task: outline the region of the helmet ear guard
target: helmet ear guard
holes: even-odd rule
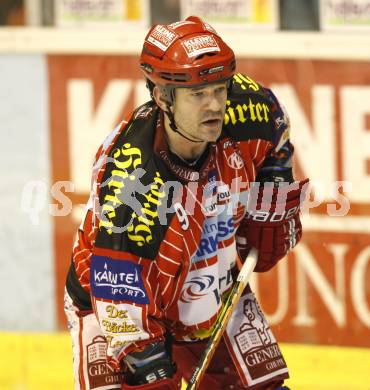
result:
[[[160,89],[162,97],[166,104],[171,106],[173,104],[174,100],[174,91],[175,87],[163,86],[164,85],[155,84],[149,79],[147,77],[146,82],[146,86],[148,89],[150,93],[152,100],[156,100],[154,98],[154,88],[157,87]]]

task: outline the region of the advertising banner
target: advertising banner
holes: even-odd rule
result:
[[[203,18],[214,27],[226,25],[228,29],[237,28],[243,29],[248,28],[262,28],[272,30],[277,28],[277,4],[276,0],[181,0],[181,18],[183,19],[190,15],[197,15]]]
[[[333,31],[356,31],[363,30],[370,31],[370,0],[320,0],[320,22],[322,30]]]
[[[55,2],[55,24],[60,27],[116,27],[122,27],[122,23],[135,23],[144,26],[148,26],[149,17],[148,8],[149,5],[148,0],[63,0]]]
[[[289,112],[292,126],[291,136],[296,152],[296,179],[309,177],[314,187],[303,216],[305,229],[303,241],[273,271],[255,276],[253,286],[278,341],[305,343],[332,344],[346,346],[370,346],[368,334],[370,326],[370,293],[367,281],[370,277],[370,105],[370,66],[369,62],[265,59],[238,59],[238,71],[272,88]],[[69,264],[74,235],[83,215],[83,204],[87,201],[93,157],[103,139],[129,111],[149,97],[135,56],[59,56],[48,56],[50,106],[52,182],[55,187],[52,202],[55,206],[54,227],[54,245],[59,326],[64,327],[62,297],[65,277]]]

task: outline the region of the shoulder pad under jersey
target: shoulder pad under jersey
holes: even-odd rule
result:
[[[262,139],[270,141],[276,151],[289,139],[289,120],[285,110],[271,90],[259,84],[249,77],[240,73],[236,73],[233,78],[232,85],[228,94],[225,114],[224,119],[223,136],[229,136],[236,141],[246,141],[252,139]]]

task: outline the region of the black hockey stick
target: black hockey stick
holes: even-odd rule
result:
[[[232,313],[239,300],[244,289],[245,288],[256,265],[258,256],[258,251],[254,248],[252,248],[249,253],[240,271],[236,281],[217,319],[206,347],[194,372],[187,385],[187,390],[196,390],[198,387],[212,358],[225,330]]]

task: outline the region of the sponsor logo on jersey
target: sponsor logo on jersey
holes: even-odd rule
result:
[[[282,126],[286,126],[286,122],[284,117],[279,117],[281,116],[277,117],[276,116],[275,123],[276,127],[278,131],[279,131]]]
[[[143,328],[142,320],[143,314],[143,309],[139,306],[135,306],[125,303],[113,303],[97,300],[95,302],[97,310],[100,326],[103,331],[108,348],[116,351],[134,341],[148,339],[149,335]]]
[[[157,25],[153,30],[147,39],[148,41],[162,50],[165,51],[169,48],[172,43],[176,40],[177,36],[176,34],[165,27],[165,26],[161,25]]]
[[[132,224],[127,229],[127,235],[130,241],[135,242],[137,246],[141,247],[145,244],[149,244],[153,242],[153,233],[151,227],[155,225],[155,220],[159,219],[158,207],[161,203],[161,199],[165,197],[164,186],[164,182],[160,175],[161,174],[157,171],[154,178],[154,183],[150,185],[150,189],[148,193],[144,193],[145,201],[142,205],[141,209],[132,213]]]
[[[101,323],[104,330],[104,334],[111,334],[113,335],[118,334],[137,333],[141,333],[141,330],[130,318],[127,310],[119,308],[118,306],[109,304],[105,309],[107,317],[102,319]]]
[[[185,287],[183,291],[181,292],[180,301],[184,303],[189,303],[192,301],[200,299],[208,294],[215,280],[214,276],[210,275],[203,275],[199,276],[195,276],[190,280],[184,283]]]
[[[218,212],[217,203],[217,198],[215,197],[210,197],[206,199],[203,206],[203,213],[206,218],[207,216],[207,218],[216,216]]]
[[[230,190],[229,186],[221,181],[217,181],[217,176],[216,171],[211,171],[208,177],[208,183],[204,186],[203,193],[203,197],[204,215],[208,217],[217,215],[218,211],[217,204],[224,204],[230,201],[231,197]]]
[[[300,206],[295,206],[287,210],[283,210],[282,212],[273,212],[262,210],[250,210],[252,209],[247,210],[245,218],[260,222],[280,222],[284,220],[288,221],[294,217],[298,212]]]
[[[135,147],[131,147],[131,143],[125,143],[121,149],[118,148],[113,151],[111,159],[113,160],[114,168],[112,169],[111,176],[100,186],[109,188],[108,192],[103,199],[99,217],[99,228],[105,228],[107,233],[111,235],[113,231],[117,232],[116,217],[117,217],[116,210],[121,204],[128,204],[133,210],[137,209],[141,209],[141,205],[139,201],[131,196],[135,190],[135,175],[129,174],[128,170],[136,169],[142,164],[142,157],[141,150]],[[125,187],[125,191],[122,191],[123,187]]]
[[[199,35],[183,41],[183,46],[188,56],[191,58],[209,52],[221,51],[216,41],[213,36],[209,35]]]
[[[208,183],[204,186],[203,191],[203,212],[206,217],[210,217],[216,215],[217,213],[217,174],[215,170],[211,170],[208,175]]]
[[[190,303],[194,301],[197,301],[209,295],[209,296],[214,297],[216,303],[219,304],[221,301],[221,295],[231,283],[232,281],[231,267],[226,272],[226,276],[218,277],[217,283],[215,283],[216,278],[212,275],[201,275],[192,277],[192,278],[184,283],[184,288],[181,293],[180,297],[180,301],[184,303]]]
[[[234,230],[233,217],[229,217],[228,219],[224,219],[218,220],[215,216],[214,218],[205,219],[202,236],[199,243],[198,249],[192,260],[193,263],[201,260],[209,258],[215,255],[218,249],[218,242],[225,240],[232,236]],[[228,215],[225,213],[226,217]]]
[[[126,260],[114,260],[108,257],[93,255],[91,259],[90,281],[92,293],[96,298],[110,299],[111,300],[120,301],[124,300],[139,304],[148,304],[149,300],[141,276],[142,266]]]
[[[108,190],[103,199],[99,217],[99,228],[105,228],[108,234],[127,232],[128,239],[140,247],[152,243],[154,239],[152,229],[159,217],[158,208],[161,203],[160,199],[165,197],[164,188],[164,182],[159,172],[157,170],[152,178],[153,183],[149,185],[145,185],[140,181],[141,177],[145,175],[146,171],[140,167],[142,160],[142,154],[140,149],[136,147],[132,147],[130,143],[125,143],[122,147],[114,150],[110,159],[114,165],[108,177],[101,186],[103,188],[108,187]],[[125,226],[118,226],[117,221],[118,219],[116,210],[122,206],[128,206],[132,211],[131,218]],[[143,194],[140,203],[137,193]]]
[[[222,295],[232,284],[232,264],[221,264],[215,263],[215,264],[196,270],[190,271],[185,282],[178,302],[179,308],[179,318],[185,325],[193,325],[208,320],[216,313],[222,303]]]
[[[217,174],[215,170],[213,170],[208,173],[208,180],[207,184],[205,184],[203,192],[204,196],[205,197],[206,197],[217,194],[216,193],[217,187]]]
[[[231,352],[233,360],[237,367],[246,367],[249,374],[248,379],[243,373],[242,380],[244,385],[251,385],[255,383],[254,381],[266,375],[280,375],[287,371],[287,367],[279,347],[261,310],[253,294],[250,293],[245,295],[246,299],[240,301],[235,311],[239,313],[238,317],[232,318],[227,328],[225,337],[229,339],[232,348]]]
[[[220,204],[224,204],[230,201],[231,197],[230,190],[229,186],[227,184],[223,184],[217,187],[217,203]]]
[[[86,346],[87,358],[87,369],[89,385],[89,388],[92,389],[103,387],[114,384],[120,384],[123,379],[121,374],[114,371],[112,367],[107,364],[106,359],[106,352],[107,344],[105,338],[102,336],[98,336],[93,338],[92,342]]]
[[[251,97],[246,102],[242,104],[238,104],[234,105],[230,100],[227,100],[226,105],[226,111],[224,117],[224,124],[227,125],[229,124],[234,125],[239,122],[243,124],[248,121],[263,123],[263,122],[268,123],[270,119],[269,116],[270,109],[268,105],[264,103],[254,101]]]
[[[235,150],[227,159],[227,162],[230,167],[234,169],[241,169],[244,165],[243,159],[241,157]]]

